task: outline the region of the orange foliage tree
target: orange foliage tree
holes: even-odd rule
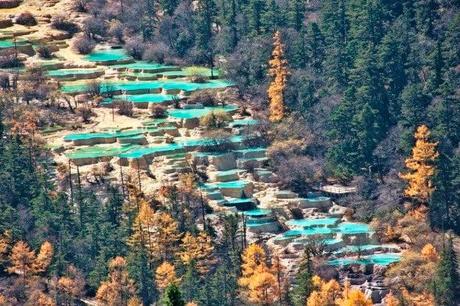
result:
[[[191,233],[186,233],[182,240],[182,251],[178,253],[182,262],[186,265],[195,264],[197,269],[201,274],[205,274],[209,269],[209,265],[212,260],[211,256],[214,249],[212,242],[211,237],[204,232],[200,232],[196,237],[190,234]]]
[[[342,306],[372,306],[373,304],[371,299],[367,297],[366,296],[361,290],[357,289],[350,288],[350,286],[349,282],[346,282],[342,293],[342,297],[336,300],[337,305]]]
[[[155,274],[155,280],[158,288],[162,291],[172,283],[175,284],[178,282],[178,278],[177,278],[174,265],[168,262],[164,262],[156,269]]]
[[[307,300],[307,306],[335,306],[336,299],[340,297],[340,286],[338,282],[333,279],[327,282],[326,282],[317,276],[312,277],[312,282],[315,289],[310,295]]]
[[[239,280],[239,285],[247,290],[248,297],[251,302],[264,304],[268,305],[273,304],[279,294],[278,282],[274,272],[272,270],[267,264],[267,260],[265,252],[258,244],[250,244],[245,250],[242,256],[242,275]]]
[[[435,173],[435,169],[433,164],[435,160],[439,155],[436,149],[437,143],[429,142],[430,131],[426,125],[422,125],[417,128],[415,135],[416,143],[412,150],[412,156],[405,160],[405,164],[409,171],[408,173],[400,174],[401,178],[407,181],[408,185],[404,192],[406,196],[413,198],[423,203],[427,203],[434,189],[432,185],[431,178]]]
[[[46,271],[46,270],[51,262],[53,255],[53,248],[51,244],[46,241],[42,244],[37,256],[34,251],[30,249],[27,243],[23,241],[18,241],[14,246],[11,251],[9,258],[10,264],[9,268],[7,269],[9,273],[14,273],[22,276],[23,284],[25,284],[26,280],[31,276],[38,273]]]
[[[109,262],[109,279],[101,283],[97,291],[96,298],[101,305],[125,305],[129,304],[129,301],[136,298],[135,294],[136,290],[134,285],[134,281],[129,278],[127,268],[126,260],[122,257],[116,257]]]
[[[174,252],[176,250],[179,237],[178,225],[174,218],[169,214],[165,212],[155,212],[146,201],[141,201],[139,211],[133,226],[133,234],[130,239],[130,244],[142,244],[149,252],[150,260],[157,259],[167,260]]]
[[[281,41],[281,36],[279,31],[276,31],[274,37],[274,47],[271,60],[269,62],[269,73],[272,78],[272,81],[269,86],[268,90],[268,94],[270,105],[270,113],[269,117],[270,121],[274,122],[278,122],[282,120],[284,116],[285,109],[284,108],[284,93],[286,86],[288,74],[287,66],[287,62],[284,57],[283,45]]]

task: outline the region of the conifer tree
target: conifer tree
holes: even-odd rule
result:
[[[174,265],[168,262],[164,262],[159,266],[158,266],[155,272],[155,279],[157,286],[160,290],[162,290],[169,286],[171,284],[176,284],[178,280],[176,274]]]
[[[170,284],[166,289],[164,293],[163,297],[160,303],[160,305],[165,306],[183,306],[186,304],[185,303],[182,298],[181,293],[178,287],[174,284]]]
[[[274,302],[279,295],[279,289],[276,277],[271,269],[266,262],[267,260],[265,252],[261,247],[255,244],[250,244],[244,252],[242,256],[242,275],[239,281],[240,286],[247,289],[248,298],[252,302],[266,304],[270,304]]]
[[[182,240],[182,250],[179,254],[180,258],[185,265],[189,265],[194,264],[196,268],[201,274],[205,274],[209,269],[209,264],[212,260],[211,255],[214,249],[212,244],[211,237],[204,232],[200,232],[197,236],[194,236],[189,233],[186,233]]]
[[[136,289],[133,280],[129,278],[126,261],[123,257],[116,257],[110,261],[109,266],[109,280],[102,282],[100,286],[97,291],[96,297],[99,302],[103,305],[116,305],[118,306],[127,305],[129,300],[135,297]]]
[[[288,74],[287,66],[287,62],[284,57],[283,45],[281,41],[281,36],[279,31],[276,31],[274,37],[274,48],[272,54],[272,58],[269,62],[269,73],[272,78],[272,81],[268,89],[268,93],[270,108],[270,114],[269,119],[273,122],[278,122],[282,120],[284,116],[285,111],[284,100],[284,93],[286,86]]]
[[[459,289],[460,281],[457,270],[458,266],[455,251],[453,247],[453,240],[450,236],[440,255],[440,259],[437,266],[433,293],[436,301],[436,305],[443,306],[452,306],[456,305],[459,297]]]
[[[406,167],[411,171],[405,174],[401,174],[400,177],[408,182],[408,185],[404,192],[406,196],[413,198],[422,203],[426,203],[430,199],[431,195],[434,190],[431,179],[435,171],[433,163],[439,155],[437,151],[436,152],[437,143],[429,142],[430,131],[427,126],[422,125],[417,128],[415,135],[416,142],[414,147],[412,150],[412,156],[405,161]]]
[[[291,300],[295,306],[305,306],[308,297],[313,290],[312,277],[312,270],[311,255],[309,249],[306,249],[301,263],[299,267],[299,271],[297,272],[293,288],[291,292]]]

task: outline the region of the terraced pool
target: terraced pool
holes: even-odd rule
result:
[[[103,50],[95,51],[85,56],[84,59],[91,62],[103,63],[108,62],[113,62],[126,60],[133,59],[122,49],[106,49],[108,50]]]
[[[363,265],[372,264],[381,266],[385,266],[399,261],[401,256],[399,253],[380,253],[376,254],[360,257],[362,258],[351,258],[349,257],[333,259],[328,261],[328,264],[334,266],[346,266],[354,264],[365,264]]]
[[[309,219],[291,220],[285,223],[289,226],[296,227],[301,227],[305,228],[312,227],[324,226],[329,227],[333,226],[337,224],[339,220],[338,218],[318,218],[314,219],[313,218]]]
[[[213,111],[227,111],[225,112],[235,111],[238,107],[234,105],[227,105],[223,107],[208,107],[193,109],[177,109],[169,110],[168,112],[169,116],[174,118],[181,119],[186,119],[199,118],[204,116],[208,114]]]

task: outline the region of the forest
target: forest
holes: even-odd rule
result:
[[[456,306],[460,300],[459,252],[460,216],[460,0],[0,0],[0,305],[130,305],[192,306],[197,305],[363,306],[371,305]],[[108,60],[95,57],[101,56],[118,56]]]

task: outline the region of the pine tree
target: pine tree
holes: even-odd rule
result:
[[[422,203],[426,203],[430,199],[431,195],[434,190],[431,180],[435,170],[433,164],[439,154],[436,150],[437,143],[433,143],[429,142],[430,131],[427,126],[423,125],[418,127],[415,136],[416,142],[414,147],[412,150],[412,156],[405,161],[406,167],[411,171],[405,174],[401,174],[400,177],[408,182],[408,186],[405,190],[405,195],[415,199]]]
[[[313,290],[312,277],[312,265],[310,251],[306,249],[301,263],[299,267],[299,271],[297,272],[293,288],[290,293],[292,302],[296,306],[305,306],[307,299],[310,295]]]
[[[277,31],[274,36],[274,48],[272,54],[272,58],[269,62],[270,69],[269,70],[270,76],[272,77],[272,81],[268,89],[268,94],[270,106],[270,114],[269,119],[273,122],[278,122],[282,120],[284,116],[285,111],[284,106],[284,93],[286,86],[288,74],[287,66],[287,62],[284,58],[283,44],[281,42],[281,37],[279,32]]]
[[[183,306],[186,304],[185,303],[182,298],[181,293],[178,287],[174,284],[170,284],[166,289],[164,293],[163,297],[160,303],[160,305],[165,306]]]
[[[293,28],[298,32],[302,29],[306,11],[306,8],[305,1],[301,0],[289,0],[288,5],[288,11],[287,16],[289,21],[288,25]]]
[[[451,236],[449,238],[441,253],[437,268],[433,293],[436,301],[436,305],[445,306],[454,306],[459,297],[459,289],[460,281],[457,270],[457,261],[455,251],[453,247],[453,241]]]
[[[433,192],[430,203],[429,219],[432,227],[441,230],[453,230],[457,233],[460,233],[460,208],[458,204],[460,200],[460,156],[447,147],[443,144],[440,148],[441,153],[436,164],[437,171],[433,179],[434,184],[436,188]]]
[[[177,7],[179,3],[179,1],[177,0],[160,0],[159,2],[162,9],[169,15],[173,15],[175,10]]]

